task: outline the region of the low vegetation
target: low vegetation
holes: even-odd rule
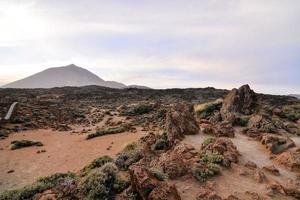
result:
[[[119,178],[117,174],[118,170],[116,166],[112,163],[106,163],[105,165],[89,174],[80,182],[78,188],[80,195],[86,199],[92,200],[101,199],[107,199],[107,200],[115,198],[115,194],[123,190],[127,187],[128,187],[128,183],[125,181]]]
[[[223,100],[221,99],[217,99],[217,100],[201,104],[196,105],[194,108],[194,110],[196,114],[199,118],[205,118],[212,115],[216,110],[220,110],[220,109],[222,105]]]
[[[150,173],[157,179],[161,181],[163,181],[167,179],[168,179],[168,175],[164,173],[161,169],[155,168],[150,168]]]
[[[203,182],[207,180],[208,178],[216,175],[220,173],[220,169],[221,170],[219,165],[211,163],[208,163],[207,165],[197,168],[193,170],[193,175],[198,181]]]
[[[124,132],[131,130],[132,126],[132,124],[128,123],[124,124],[122,124],[118,126],[114,127],[112,127],[105,129],[100,129],[96,130],[96,132],[95,133],[91,133],[87,135],[86,139],[88,140],[93,138],[102,136],[112,134],[116,134]]]
[[[149,104],[136,104],[138,105],[133,105],[129,107],[128,108],[128,109],[124,111],[124,114],[130,116],[140,115],[148,113],[152,111],[153,111],[153,106]]]
[[[0,196],[0,200],[23,200],[36,199],[35,195],[39,194],[51,189],[54,193],[58,199],[86,199],[90,200],[105,199],[109,200],[114,199],[116,194],[121,192],[129,186],[129,181],[121,178],[118,174],[118,169],[113,162],[111,158],[104,156],[94,161],[82,170],[81,176],[76,176],[76,174],[70,173],[59,173],[46,177],[40,178],[34,183],[21,189],[3,192]]]
[[[51,189],[59,186],[64,180],[69,179],[75,179],[75,174],[71,173],[65,173],[67,174],[62,173],[58,173],[47,177],[44,177],[39,179],[34,183],[33,184],[17,190],[6,191],[1,194],[0,196],[0,200],[12,200],[33,199],[33,197],[37,194],[47,190],[51,188]]]
[[[22,140],[16,140],[11,142],[11,145],[10,149],[13,150],[14,150],[26,147],[35,146],[43,146],[43,144],[42,143],[38,141]]]
[[[86,166],[80,171],[80,175],[83,176],[85,176],[90,173],[93,169],[100,168],[106,164],[107,163],[111,163],[115,161],[110,157],[108,156],[103,156],[101,157],[100,157],[96,159]]]
[[[138,147],[138,144],[134,142],[135,143],[128,144],[122,151],[119,155],[115,162],[118,167],[123,170],[127,170],[131,165],[139,161],[142,157],[142,156]]]

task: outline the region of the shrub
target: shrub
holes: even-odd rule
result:
[[[157,179],[161,181],[165,181],[164,180],[168,179],[168,175],[163,172],[162,170],[155,168],[151,168],[150,171],[151,174]]]
[[[201,104],[195,106],[194,108],[195,112],[199,118],[206,118],[214,113],[214,111],[219,110],[221,110],[220,109],[222,105],[223,100],[221,99],[217,99],[217,100]]]
[[[200,160],[207,163],[212,164],[222,164],[224,160],[224,157],[218,153],[206,153],[202,155],[201,156]]]
[[[203,141],[202,146],[204,147],[211,143],[215,142],[216,138],[214,137],[209,137],[207,138]]]
[[[103,156],[101,157],[100,157],[91,162],[91,163],[83,168],[80,172],[81,176],[85,176],[93,170],[93,169],[102,167],[104,165],[107,163],[114,162],[114,161],[111,157],[107,156]]]
[[[12,141],[11,144],[11,150],[14,150],[26,147],[35,146],[43,146],[43,144],[42,143],[38,141],[22,140],[14,140],[16,141]]]
[[[131,116],[140,115],[148,113],[152,111],[153,110],[153,106],[149,104],[140,104],[132,106],[126,111],[125,110],[125,114]]]
[[[84,196],[87,199],[93,200],[100,199],[114,199],[114,198],[116,191],[116,184],[120,183],[117,178],[117,173],[118,171],[116,167],[113,163],[107,163],[99,169],[94,171],[94,172],[89,174],[79,185],[79,190],[80,194]],[[121,189],[118,186],[117,189]]]
[[[216,175],[220,173],[220,166],[216,164],[210,163],[205,166],[207,167],[201,168],[197,168],[193,170],[193,175],[198,181],[203,182],[207,180],[207,178],[211,177],[212,176]]]
[[[20,189],[8,191],[3,192],[0,196],[0,200],[20,200],[31,199],[37,194],[47,190],[51,188],[55,187],[61,182],[68,178],[75,178],[75,174],[71,173],[65,173],[67,174],[62,173],[59,173],[46,177],[38,179],[36,182],[30,185]]]
[[[142,156],[138,147],[137,143],[131,143],[126,146],[119,155],[115,163],[119,168],[123,170],[127,170],[132,164],[138,161],[142,158]]]
[[[234,121],[233,125],[238,126],[246,127],[248,124],[249,118],[247,117],[237,117]]]
[[[95,133],[91,133],[87,135],[86,139],[90,139],[101,136],[106,135],[112,134],[116,134],[128,131],[132,128],[132,125],[128,123],[129,124],[123,124],[115,127],[111,127],[106,129],[98,129]]]
[[[153,143],[152,150],[163,150],[167,148],[168,144],[168,142],[166,140],[162,139],[157,139],[155,143],[154,145]]]

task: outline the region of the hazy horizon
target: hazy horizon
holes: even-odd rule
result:
[[[300,1],[294,0],[281,1],[277,0],[236,0],[220,1],[214,0],[194,1],[151,1],[143,0],[103,1],[99,0],[73,1],[25,0],[21,1],[11,0],[2,0],[0,4],[0,26],[3,27],[0,33],[0,85],[20,79],[49,68],[63,66],[73,63],[94,73],[105,80],[117,81],[128,85],[135,84],[148,86],[152,88],[167,88],[210,87],[229,89],[248,83],[256,92],[275,94],[300,94],[300,88],[300,12]]]

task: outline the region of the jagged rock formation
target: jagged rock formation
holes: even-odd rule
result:
[[[166,122],[166,126],[168,141],[171,146],[174,143],[176,139],[182,139],[185,135],[196,134],[199,132],[199,128],[194,116],[191,110],[188,105],[182,104],[178,104],[173,108],[175,109],[171,110],[167,113]]]
[[[244,85],[237,89],[232,89],[230,93],[225,97],[221,110],[221,115],[222,113],[223,118],[226,118],[228,114],[233,113],[239,113],[247,115],[252,114],[256,105],[257,97],[253,90],[250,89],[249,85]]]

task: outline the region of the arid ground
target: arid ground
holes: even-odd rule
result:
[[[260,199],[300,199],[300,101],[292,97],[257,94],[246,85],[232,91],[218,90],[213,88],[160,90],[142,89],[111,89],[93,86],[76,88],[37,89],[33,90],[5,89],[0,90],[1,102],[1,117],[5,114],[13,102],[18,102],[10,119],[1,121],[0,139],[0,199],[114,199],[191,200],[209,199],[213,200]]]

